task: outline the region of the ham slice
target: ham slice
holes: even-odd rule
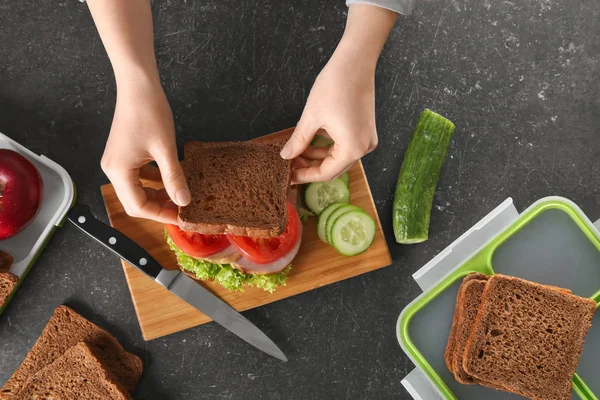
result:
[[[210,256],[206,257],[198,258],[204,261],[215,264],[229,264],[234,262],[238,260],[242,257],[241,255],[233,245],[229,245],[228,247],[221,251]]]

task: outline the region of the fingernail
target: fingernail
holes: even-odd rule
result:
[[[176,200],[179,206],[184,206],[188,205],[191,201],[191,197],[190,192],[186,189],[179,189],[176,193]]]
[[[283,146],[285,147],[281,150],[280,155],[283,159],[288,159],[291,157],[292,153],[292,149],[288,146]]]

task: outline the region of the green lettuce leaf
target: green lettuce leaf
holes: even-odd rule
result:
[[[298,191],[298,195],[296,207],[297,210],[301,221],[304,222],[311,216],[315,216],[315,214],[309,210],[304,200],[304,185],[301,185],[300,189]]]
[[[304,222],[311,216],[314,216],[315,214],[306,208],[300,205],[298,205],[297,208],[298,213],[301,221]]]
[[[212,280],[221,285],[226,289],[232,291],[244,291],[244,287],[251,286],[263,289],[268,292],[273,293],[277,287],[286,285],[287,275],[291,269],[291,264],[277,274],[261,275],[245,274],[238,270],[233,268],[230,264],[215,264],[190,257],[177,247],[165,230],[165,238],[171,250],[175,253],[179,265],[182,269],[195,275],[199,280]]]

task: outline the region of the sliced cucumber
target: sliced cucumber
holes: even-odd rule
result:
[[[327,243],[326,234],[326,223],[329,216],[337,209],[348,204],[345,203],[337,202],[329,205],[323,209],[318,218],[318,222],[317,227],[318,236],[323,242]]]
[[[316,135],[311,143],[312,146],[319,147],[331,147],[334,143],[335,142],[331,139],[323,136],[317,135]]]
[[[351,205],[346,205],[338,208],[330,214],[325,223],[325,235],[327,243],[332,244],[331,236],[331,232],[334,222],[342,215],[349,212],[354,211],[362,211],[361,209],[355,206]]]
[[[347,172],[346,172],[340,176],[339,179],[340,179],[345,183],[347,187],[349,187],[350,181],[349,173]]]
[[[353,256],[361,253],[365,251],[370,247],[374,240],[376,231],[376,225],[373,219],[366,213],[360,209],[349,211],[337,217],[333,224],[330,235],[330,239],[332,244],[336,249],[340,253],[347,256]]]
[[[331,181],[310,183],[306,189],[305,194],[305,202],[309,209],[317,215],[329,204],[336,202],[348,203],[350,199],[350,193],[348,188],[344,182],[339,178],[338,178]]]

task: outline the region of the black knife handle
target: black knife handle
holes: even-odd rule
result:
[[[68,220],[85,233],[131,265],[152,278],[156,278],[162,269],[161,265],[145,250],[132,240],[115,229],[95,218],[92,214],[88,206],[77,204],[68,212]]]

